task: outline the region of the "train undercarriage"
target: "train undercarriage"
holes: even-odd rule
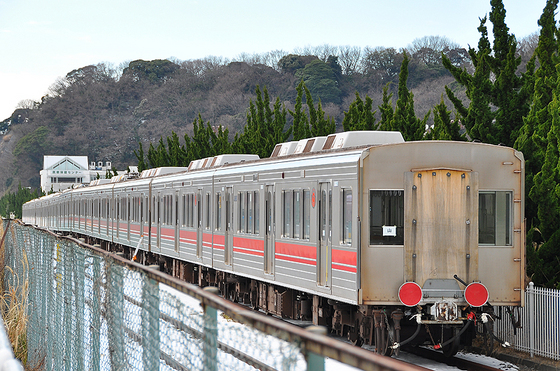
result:
[[[377,353],[385,355],[398,354],[399,350],[406,347],[426,344],[442,350],[446,356],[452,356],[463,346],[470,346],[477,332],[477,327],[473,324],[478,320],[494,319],[492,307],[488,306],[479,309],[477,313],[471,311],[466,320],[448,322],[442,324],[420,318],[428,318],[427,308],[416,307],[355,305],[340,302],[319,296],[248,278],[141,250],[137,251],[129,246],[112,243],[87,236],[72,234],[86,243],[97,246],[104,250],[120,255],[124,258],[134,260],[143,265],[159,265],[159,270],[172,276],[201,287],[217,286],[224,298],[262,312],[285,319],[297,320],[306,323],[325,326],[332,335],[345,338],[356,346],[369,345]],[[493,345],[492,326],[483,326],[485,344]]]

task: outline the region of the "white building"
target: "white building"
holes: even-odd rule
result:
[[[75,187],[83,184],[86,185],[97,178],[104,179],[107,171],[111,169],[111,162],[106,162],[104,166],[103,162],[93,162],[88,166],[88,156],[44,156],[44,163],[43,170],[40,171],[41,179],[41,188],[46,194],[52,190],[56,192]]]

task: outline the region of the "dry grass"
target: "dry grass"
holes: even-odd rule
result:
[[[0,246],[0,287],[2,287],[2,293],[0,299],[0,309],[4,322],[8,337],[12,345],[15,357],[25,364],[27,357],[27,340],[26,336],[27,332],[28,316],[27,312],[29,283],[27,279],[22,279],[10,266],[5,266],[4,259],[5,252],[4,246]],[[21,260],[23,276],[28,272],[28,262],[25,250],[22,250],[22,260]],[[5,289],[4,285],[4,278],[8,271],[12,278],[11,283]]]
[[[15,357],[24,362],[27,360],[27,350],[26,339],[28,318],[27,311],[27,296],[29,285],[27,280],[21,281],[17,274],[9,267],[5,267],[5,270],[10,271],[14,278],[15,285],[8,287],[3,293],[0,304],[8,337],[12,345]]]

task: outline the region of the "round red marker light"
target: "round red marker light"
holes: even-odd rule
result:
[[[486,287],[482,283],[473,282],[466,287],[464,293],[465,299],[470,306],[475,307],[480,307],[487,303],[489,297],[489,293]]]
[[[422,289],[417,283],[413,282],[406,282],[400,286],[398,294],[401,302],[405,305],[410,307],[415,306],[422,300]]]

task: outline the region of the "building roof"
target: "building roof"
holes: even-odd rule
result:
[[[46,170],[54,169],[63,170],[88,170],[88,156],[56,156],[54,155],[50,156],[44,155],[44,164],[43,169]]]

